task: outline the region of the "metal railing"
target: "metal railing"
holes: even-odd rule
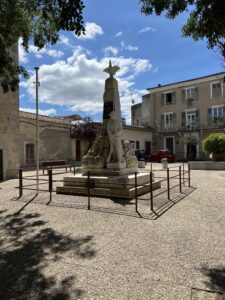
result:
[[[105,195],[101,196],[94,194],[93,178],[88,171],[86,178],[86,190],[85,194],[75,195],[69,195],[75,200],[82,196],[82,202],[86,197],[86,209],[89,210],[96,207],[91,203],[96,201],[97,198],[117,198],[122,201],[131,201],[134,206],[134,212],[140,214],[144,202],[145,208],[148,207],[149,213],[157,213],[158,206],[159,206],[157,202],[159,198],[164,201],[173,201],[173,196],[172,191],[176,189],[177,191],[175,194],[182,197],[186,196],[186,190],[191,188],[191,179],[190,164],[186,169],[185,164],[179,164],[181,165],[171,167],[164,170],[152,170],[141,172],[149,175],[149,181],[144,184],[138,184],[138,173],[134,172],[134,182],[130,184],[119,183],[115,183],[116,187],[125,188],[125,186],[134,189],[134,196],[130,197],[131,196],[118,197],[109,194],[108,196]],[[48,175],[39,175],[39,186],[40,184],[39,193],[49,193],[49,199],[47,205],[53,202],[53,193],[57,193],[53,186],[64,182],[64,180],[55,180],[53,176],[60,173],[53,174],[52,170],[48,169]],[[36,185],[37,178],[32,176],[23,176],[23,172],[21,168],[19,171],[19,199],[23,196],[25,190],[37,192]],[[148,191],[140,196],[138,196],[138,189],[143,186],[147,187]],[[156,180],[162,188],[154,190],[154,184]],[[28,184],[28,181],[33,181],[35,184]],[[74,166],[73,174],[75,175],[76,171]],[[59,197],[64,197],[61,193]],[[85,207],[85,203],[81,204]],[[114,212],[112,208],[110,212]]]
[[[207,129],[216,129],[225,128],[225,119],[223,122],[219,121],[214,121],[216,122],[210,121],[211,122],[201,123],[197,122],[193,124],[189,125],[181,125],[177,123],[166,126],[164,125],[159,125],[157,129],[157,132],[164,132],[185,131],[195,131]]]

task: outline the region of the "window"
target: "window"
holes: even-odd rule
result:
[[[165,127],[169,127],[172,123],[173,119],[173,113],[165,113],[164,116],[164,123]]]
[[[222,87],[221,82],[215,82],[211,83],[211,98],[217,97],[221,97],[222,95]]]
[[[196,98],[196,89],[194,88],[189,88],[185,90],[185,96],[186,100],[191,99],[195,100]]]
[[[223,120],[224,116],[224,106],[218,106],[216,107],[212,107],[212,121],[216,121]]]
[[[34,144],[32,143],[26,143],[25,146],[25,159],[26,163],[30,164],[34,163]]]
[[[171,105],[173,101],[172,102],[173,98],[172,95],[173,97],[172,92],[168,92],[164,94],[165,104],[166,106]]]
[[[136,141],[136,150],[139,150],[139,141]]]
[[[186,111],[186,127],[190,129],[193,129],[195,125],[196,121],[196,111],[194,110],[190,110],[192,111]]]

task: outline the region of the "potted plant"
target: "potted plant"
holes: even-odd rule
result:
[[[187,145],[187,150],[186,157],[187,161],[190,161],[195,160],[196,156],[196,146],[198,142],[197,138],[195,137],[197,136],[188,135],[190,136],[186,136],[181,139],[181,141],[182,143]]]
[[[187,101],[188,106],[192,106],[194,99],[192,98],[188,98]]]
[[[203,141],[203,148],[205,152],[212,155],[214,161],[221,161],[225,160],[225,135],[223,134],[217,134],[213,135],[214,134],[210,135],[205,139]]]

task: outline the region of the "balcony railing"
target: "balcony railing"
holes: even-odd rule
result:
[[[207,129],[224,129],[225,127],[225,121],[217,121],[215,122],[211,121],[213,122],[199,123],[194,123],[190,125],[187,125],[173,124],[165,126],[166,125],[159,125],[157,129],[158,132],[166,132],[185,131],[197,131]]]

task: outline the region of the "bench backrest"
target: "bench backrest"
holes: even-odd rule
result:
[[[42,167],[50,166],[65,165],[67,163],[66,160],[56,160],[52,161],[41,161],[40,163]]]

